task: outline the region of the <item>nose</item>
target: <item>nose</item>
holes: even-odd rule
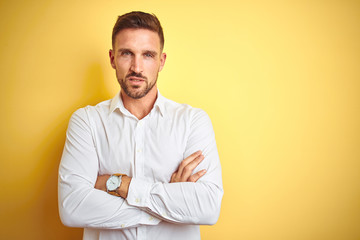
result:
[[[141,57],[137,56],[134,56],[132,60],[131,67],[131,71],[135,72],[136,73],[141,73],[143,69],[142,68],[142,62]]]

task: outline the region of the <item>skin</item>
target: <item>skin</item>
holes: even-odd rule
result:
[[[129,110],[133,115],[140,119],[146,116],[151,110],[157,98],[157,81],[158,73],[163,69],[166,58],[166,53],[161,52],[160,39],[157,33],[146,29],[124,29],[118,33],[115,39],[114,49],[109,51],[110,62],[112,67],[116,70],[116,76],[118,81],[122,88],[121,91],[121,95],[125,108]]]
[[[114,47],[109,52],[111,66],[115,69],[117,79],[121,87],[120,95],[126,109],[140,120],[150,113],[157,98],[157,81],[158,73],[163,69],[166,59],[166,54],[162,52],[162,47],[160,44],[160,39],[157,33],[146,29],[124,29],[116,35]],[[207,170],[202,170],[194,174],[192,173],[204,158],[201,151],[197,151],[181,162],[176,172],[173,173],[169,183],[182,182],[195,182],[205,174]],[[121,185],[116,192],[123,198],[127,198],[128,190],[131,181],[131,177],[123,176]],[[94,188],[101,190],[106,191],[106,182],[111,175],[99,175]]]

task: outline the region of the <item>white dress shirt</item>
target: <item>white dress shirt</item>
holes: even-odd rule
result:
[[[203,110],[194,108],[184,104],[179,104],[165,98],[159,94],[151,112],[140,121],[125,108],[119,93],[113,99],[102,102],[95,106],[87,106],[76,111],[72,116],[69,123],[65,145],[59,169],[59,209],[62,222],[68,226],[85,228],[83,239],[124,239],[185,240],[200,239],[199,224],[213,225],[218,219],[223,192],[221,170],[212,124],[208,116]],[[182,160],[198,150],[202,151],[205,158],[194,171],[207,170],[206,174],[196,182],[169,183],[171,176],[177,169]],[[98,175],[120,173],[132,177],[128,192],[127,200],[94,188]]]

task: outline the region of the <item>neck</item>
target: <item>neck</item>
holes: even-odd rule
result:
[[[135,99],[130,97],[121,90],[120,95],[122,99],[125,108],[132,114],[140,120],[149,114],[157,98],[157,86],[155,85],[145,96],[139,99]]]

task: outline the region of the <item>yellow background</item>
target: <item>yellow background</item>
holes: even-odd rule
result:
[[[163,96],[206,110],[213,122],[223,170],[224,194],[221,215],[216,225],[202,227],[202,239],[283,240],[360,240],[360,1],[268,1],[264,0],[252,1],[190,1],[141,0],[137,1],[68,1],[0,1],[0,101],[1,105],[0,226],[0,239],[81,239],[82,230],[67,228],[60,224],[57,207],[57,173],[69,117],[78,108],[110,98],[120,90],[108,59],[108,51],[111,46],[111,32],[117,16],[132,10],[141,10],[155,13],[162,23],[165,33],[165,50],[168,55],[165,67],[159,78],[159,87]]]

